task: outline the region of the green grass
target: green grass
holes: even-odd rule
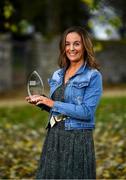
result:
[[[102,99],[96,112],[96,125],[97,127],[97,122],[110,123],[114,123],[117,119],[117,121],[121,121],[123,124],[125,128],[126,126],[126,97],[106,97],[102,98]]]
[[[28,105],[26,106],[11,107],[13,108],[7,107],[1,107],[0,110],[0,125],[7,123],[18,124],[24,124],[29,127],[35,128],[42,126],[40,127],[45,127],[47,123],[48,115],[49,114],[44,111],[42,111],[38,108],[33,106]],[[124,122],[125,125],[126,121],[126,97],[111,97],[113,98],[107,97],[103,97],[105,98],[102,98],[100,103],[96,112],[96,123],[100,121],[105,123],[106,122],[114,121],[114,117],[120,117]]]
[[[29,127],[36,129],[36,128],[41,126],[42,127],[46,126],[48,117],[48,113],[44,112],[46,111],[40,111],[42,110],[37,107],[26,105],[28,106],[20,106],[16,107],[16,106],[11,108],[9,107],[1,107],[0,110],[0,127],[3,123],[3,125],[7,123],[14,124],[24,124]]]

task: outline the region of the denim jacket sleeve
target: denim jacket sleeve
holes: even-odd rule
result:
[[[52,111],[60,113],[70,117],[85,120],[87,120],[92,118],[92,116],[94,116],[95,111],[100,99],[102,92],[102,77],[100,72],[99,71],[95,71],[92,75],[89,85],[86,89],[84,95],[82,104],[78,105],[70,103],[68,103],[57,101],[54,102],[54,107],[53,105]]]

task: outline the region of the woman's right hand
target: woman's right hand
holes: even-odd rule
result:
[[[35,95],[30,96],[26,97],[27,102],[32,103],[30,104],[38,105],[42,104],[47,106],[51,108],[52,106],[53,108],[54,103],[55,102],[51,99],[45,96]]]
[[[28,103],[36,105],[37,101],[36,100],[37,97],[39,97],[39,95],[34,95],[30,96],[27,96],[25,99]]]

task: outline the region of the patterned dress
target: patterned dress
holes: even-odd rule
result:
[[[65,130],[64,125],[64,121],[60,121],[51,128],[49,128],[46,136],[40,160],[39,165],[36,176],[36,179],[96,179],[96,174],[95,155],[94,147],[93,134],[93,130],[84,129],[80,130]],[[64,101],[64,95],[65,85],[63,84],[56,90],[53,96],[53,99],[56,100],[60,101]]]

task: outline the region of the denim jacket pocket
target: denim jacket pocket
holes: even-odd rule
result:
[[[86,86],[88,86],[89,82],[90,81],[84,81],[82,82],[73,82],[73,86],[77,88],[82,88]]]
[[[86,87],[89,85],[89,81],[84,81],[82,82],[73,82],[72,87],[72,98],[74,103],[79,105],[82,104],[85,91]]]
[[[51,86],[49,87],[53,86],[56,86],[58,82],[55,80],[50,78],[49,80],[48,78],[48,84]]]

